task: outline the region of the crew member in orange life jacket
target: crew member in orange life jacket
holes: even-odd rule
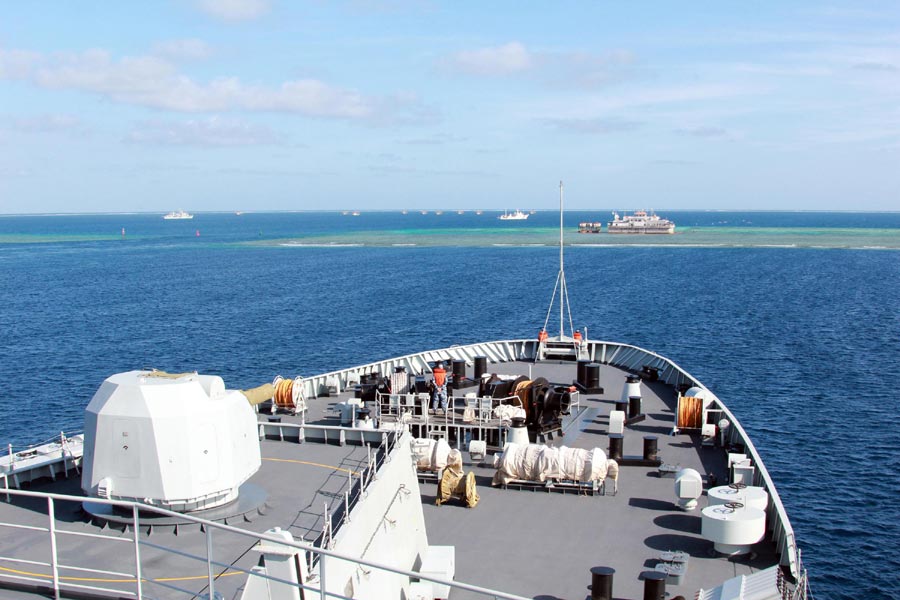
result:
[[[446,412],[448,399],[447,394],[447,373],[443,366],[443,362],[437,362],[433,370],[433,376],[432,409],[435,410],[438,408],[438,403],[440,400],[440,408],[442,412]]]

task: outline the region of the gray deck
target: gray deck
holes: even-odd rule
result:
[[[680,594],[690,598],[699,587],[713,587],[726,579],[777,564],[774,545],[764,542],[756,546],[753,558],[732,560],[712,556],[712,543],[700,538],[700,511],[706,504],[705,496],[696,510],[687,514],[673,507],[673,480],[658,477],[655,467],[621,467],[617,495],[594,496],[494,488],[490,485],[493,469],[466,464],[464,469],[476,472],[482,502],[472,510],[451,502],[440,507],[434,505],[436,485],[430,482],[420,486],[430,545],[456,545],[456,580],[540,599],[585,599],[592,566],[608,566],[616,569],[614,591],[616,598],[642,598],[641,572],[653,568],[661,551],[685,550],[691,557],[683,586],[668,585],[669,597]],[[358,471],[366,462],[367,450],[355,445],[262,441],[263,465],[251,481],[268,492],[266,514],[252,514],[252,521],[228,522],[258,532],[278,525],[309,541],[321,533],[325,504],[338,502],[347,485],[347,471]],[[624,455],[640,457],[644,435],[658,435],[660,456],[664,462],[697,469],[702,474],[716,473],[720,482],[726,482],[724,451],[700,447],[698,438],[686,435],[670,436],[676,392],[663,384],[643,384],[643,407],[647,420],[626,428]],[[608,365],[601,368],[603,395],[581,396],[581,405],[562,436],[557,435],[550,443],[607,450],[607,415],[623,389],[626,373]],[[99,541],[85,545],[76,537],[60,543],[61,562],[82,564],[88,556],[111,571],[133,572],[132,550],[117,552],[119,544]],[[206,585],[205,563],[160,556],[144,573],[145,577],[181,577],[176,584],[201,594]],[[0,529],[0,556],[16,556],[46,561],[50,550],[46,532],[11,533]],[[490,371],[544,376],[552,382],[567,383],[575,379],[575,363],[542,362],[537,364],[513,362],[492,366]],[[214,540],[217,560],[250,568],[258,559],[250,540],[222,534]],[[173,532],[162,527],[150,534],[148,541],[205,556],[205,537],[197,532]],[[0,502],[0,521],[45,526],[44,506],[18,501],[12,504]],[[56,509],[60,529],[128,538],[132,533],[104,530],[85,522],[75,506]],[[351,396],[347,391],[338,397],[311,399],[307,422],[338,425],[328,407]],[[219,580],[217,590],[227,598],[237,598],[245,577],[228,571]],[[78,480],[36,484],[34,490],[78,494]],[[36,572],[42,568],[29,568],[0,561],[0,568]],[[34,597],[5,590],[2,597]],[[454,600],[476,596],[454,591]],[[282,414],[285,423],[299,418]],[[167,598],[163,589],[150,590]]]

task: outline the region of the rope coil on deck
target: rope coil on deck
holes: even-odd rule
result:
[[[699,429],[702,425],[703,399],[698,397],[683,396],[679,402],[677,423],[679,428],[684,428]]]
[[[286,379],[279,375],[274,380],[272,384],[274,389],[273,398],[274,406],[278,409],[288,410],[292,411],[305,409],[305,395],[303,377],[298,377],[291,379]]]

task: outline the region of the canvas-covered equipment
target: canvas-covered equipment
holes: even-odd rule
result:
[[[416,461],[416,468],[420,471],[439,471],[448,465],[448,457],[451,451],[449,444],[443,439],[431,439],[422,438],[413,440],[412,445],[412,451]]]
[[[500,419],[502,421],[510,421],[514,418],[519,417],[525,419],[526,415],[524,408],[508,404],[502,404],[493,408],[493,416]]]
[[[591,450],[565,447],[552,447],[536,444],[525,445],[510,443],[496,460],[497,470],[493,479],[493,485],[505,485],[514,480],[543,482],[549,479],[558,480],[569,480],[581,482],[602,482],[608,474],[618,473],[618,464],[611,460],[607,460],[604,450],[597,448]]]

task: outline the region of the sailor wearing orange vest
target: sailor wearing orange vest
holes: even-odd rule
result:
[[[447,395],[447,373],[443,366],[443,362],[437,362],[433,370],[433,376],[432,409],[437,410],[439,401],[441,411],[446,413],[447,404],[448,400]]]

